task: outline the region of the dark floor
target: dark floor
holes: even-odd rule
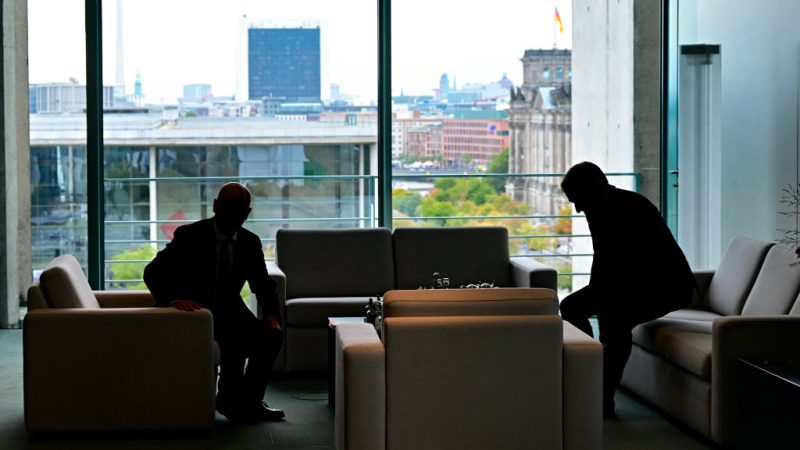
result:
[[[271,405],[285,409],[287,415],[285,421],[247,426],[230,424],[219,415],[213,429],[198,433],[142,433],[45,436],[30,435],[24,430],[22,394],[22,332],[18,330],[0,330],[0,449],[184,449],[198,450],[209,449],[333,449],[333,414],[327,403],[327,385],[325,379],[280,379],[271,384],[267,397]],[[714,448],[708,441],[662,416],[638,400],[624,393],[617,393],[618,420],[606,421],[604,425],[604,449],[703,449]]]

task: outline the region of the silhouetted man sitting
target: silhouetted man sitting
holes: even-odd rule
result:
[[[686,259],[656,207],[642,195],[610,186],[600,167],[588,162],[583,162],[571,167],[560,185],[577,212],[585,212],[592,239],[594,254],[589,285],[566,297],[560,304],[562,317],[589,335],[593,335],[589,320],[590,316],[597,315],[601,342],[604,346],[603,376],[604,416],[614,417],[614,392],[620,381],[632,347],[632,328],[641,323],[655,319],[690,304],[695,286],[695,280]]]
[[[272,367],[282,342],[276,287],[267,272],[260,237],[241,227],[250,213],[251,193],[240,183],[228,183],[222,187],[213,205],[214,217],[179,227],[172,240],[145,269],[144,278],[158,305],[173,307],[190,312],[203,307],[210,309],[214,320],[214,337],[220,348],[221,358],[216,409],[230,420],[248,423],[263,421],[279,420],[285,416],[282,410],[269,408],[263,399]],[[240,293],[246,280],[264,312],[264,320],[257,319],[243,302]],[[180,379],[166,382],[181,383]]]

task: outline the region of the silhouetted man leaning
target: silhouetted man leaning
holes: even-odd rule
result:
[[[216,409],[232,421],[249,423],[283,419],[283,411],[268,407],[263,399],[273,364],[282,343],[282,332],[279,322],[276,286],[267,273],[260,237],[241,227],[251,211],[250,204],[251,196],[247,188],[237,182],[223,185],[213,205],[214,217],[179,227],[172,240],[145,269],[144,278],[158,305],[169,306],[190,312],[203,307],[210,309],[214,320],[214,337],[220,348],[221,358]],[[240,292],[246,280],[264,312],[264,320],[257,319],[242,301]],[[169,380],[178,384],[182,380]]]
[[[601,342],[604,346],[603,374],[604,416],[614,417],[614,392],[620,381],[632,347],[632,328],[641,323],[655,319],[690,304],[695,286],[695,280],[686,259],[656,207],[642,195],[609,185],[606,176],[598,166],[588,162],[583,162],[571,167],[560,185],[577,212],[585,212],[592,239],[594,254],[589,285],[566,297],[560,304],[562,317],[586,333],[592,335],[589,317],[597,315]]]

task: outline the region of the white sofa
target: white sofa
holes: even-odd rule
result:
[[[24,319],[23,340],[24,376],[24,411],[26,428],[32,432],[149,429],[181,429],[209,427],[214,419],[216,348],[213,339],[212,317],[208,309],[189,313],[170,308],[156,308],[149,292],[92,291],[76,259],[70,255],[64,255],[54,259],[41,274],[39,282],[28,290],[29,310]]]
[[[386,293],[381,338],[371,324],[343,323],[336,328],[335,442],[337,450],[422,450],[517,449],[528,448],[589,450],[602,448],[602,345],[559,318],[557,295],[550,289],[511,289],[396,290]]]
[[[656,405],[671,415],[723,446],[735,445],[736,430],[736,362],[738,358],[764,360],[800,358],[800,300],[800,265],[792,265],[798,260],[793,250],[771,243],[737,237],[728,246],[717,270],[696,272],[700,292],[691,306],[635,328],[633,350],[622,379],[622,385]],[[642,302],[647,300],[644,292]]]
[[[327,317],[363,316],[368,299],[377,297],[392,289],[412,289],[433,284],[432,274],[437,271],[444,277],[450,277],[451,288],[479,281],[492,282],[501,287],[539,287],[556,289],[557,273],[553,268],[529,258],[509,258],[508,229],[501,227],[455,227],[451,228],[398,228],[393,231],[383,228],[358,229],[308,230],[280,229],[276,236],[276,261],[268,264],[268,270],[278,287],[281,316],[285,327],[284,343],[274,368],[291,372],[323,372],[327,370]]]

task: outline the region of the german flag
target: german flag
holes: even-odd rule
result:
[[[557,7],[555,7],[555,22],[557,22],[559,26],[559,31],[560,33],[564,33],[564,29],[562,20],[557,9]]]

